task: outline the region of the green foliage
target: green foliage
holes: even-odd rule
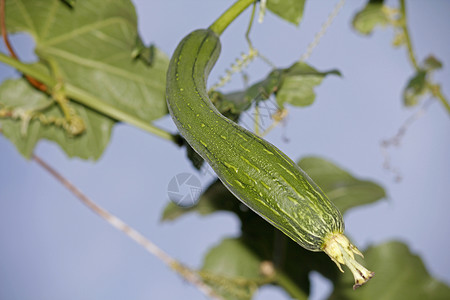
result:
[[[283,79],[279,88],[279,89],[276,93],[277,102],[282,108],[286,102],[294,106],[306,106],[310,105],[314,102],[315,98],[314,88],[321,83],[324,77],[331,74],[340,75],[339,71],[335,70],[324,72],[320,72],[305,63],[299,62],[284,70],[283,75]]]
[[[432,55],[430,55],[425,59],[423,64],[423,68],[428,71],[432,71],[437,70],[442,68],[443,66],[442,62]]]
[[[203,193],[195,206],[188,208],[183,208],[171,203],[167,205],[163,213],[163,220],[173,220],[189,212],[196,212],[203,215],[207,215],[220,211],[229,211],[238,216],[241,222],[242,233],[240,237],[232,240],[227,239],[208,252],[206,264],[209,273],[208,278],[213,278],[215,274],[227,282],[227,286],[233,286],[225,292],[221,289],[217,291],[227,299],[249,299],[255,284],[259,286],[269,283],[276,284],[286,288],[285,281],[290,283],[287,291],[293,297],[306,296],[309,292],[309,272],[313,270],[320,272],[328,278],[335,280],[339,271],[326,255],[305,250],[239,202],[223,185],[220,181],[216,181]],[[324,192],[328,194],[331,201],[344,211],[350,208],[376,201],[384,197],[386,192],[374,182],[359,180],[329,161],[315,157],[306,157],[299,162],[300,166],[323,188]],[[273,263],[281,277],[262,277],[259,268],[264,261],[269,261]],[[247,296],[239,298],[240,292]],[[239,281],[239,285],[232,284]],[[279,278],[284,280],[281,284]],[[242,256],[237,254],[242,251]],[[248,264],[242,262],[248,260]],[[295,261],[295,264],[289,263]]]
[[[167,109],[164,98],[165,86],[165,74],[169,58],[154,47],[148,49],[143,46],[137,33],[136,16],[132,3],[127,0],[111,0],[105,1],[95,0],[78,2],[72,7],[59,0],[23,0],[23,1],[6,1],[6,19],[7,27],[10,32],[27,32],[32,35],[36,43],[36,52],[45,73],[49,74],[62,84],[69,83],[78,88],[84,93],[94,96],[130,115],[149,122],[167,114]],[[33,141],[26,147],[18,144],[21,140],[17,137],[12,140],[25,156],[29,156],[35,143],[41,138],[46,138],[57,142],[69,155],[84,158],[98,158],[109,140],[112,122],[108,116],[74,103],[72,105],[76,113],[90,128],[80,137],[65,136],[61,130],[50,125],[44,126],[32,123]],[[75,144],[82,144],[90,140],[99,140],[98,145],[87,147],[66,147]],[[7,120],[10,124],[17,122],[16,126],[20,126],[20,120]],[[29,89],[28,95],[41,92]],[[56,107],[54,113],[58,113]]]
[[[450,105],[440,90],[439,84],[433,83],[430,74],[436,70],[442,68],[442,64],[438,59],[431,55],[427,57],[421,65],[419,65],[416,58],[408,29],[408,25],[405,0],[399,0],[399,9],[392,8],[384,5],[384,0],[370,0],[362,11],[356,14],[353,20],[353,26],[356,30],[365,35],[369,35],[377,25],[385,26],[389,25],[394,29],[395,35],[392,43],[394,47],[406,46],[408,57],[415,70],[415,74],[411,76],[403,92],[403,102],[406,107],[416,106],[424,97],[430,94],[441,102],[445,109],[450,113]]]
[[[173,220],[190,211],[205,215],[220,211],[228,211],[234,213],[241,221],[241,236],[233,239],[226,238],[218,245],[209,250],[204,261],[201,274],[204,280],[226,299],[250,299],[257,288],[266,284],[280,285],[291,297],[298,299],[306,299],[309,292],[309,272],[317,271],[334,283],[335,287],[330,299],[446,299],[450,297],[449,287],[430,276],[419,257],[410,253],[406,245],[399,242],[391,242],[370,247],[364,254],[366,264],[374,267],[376,275],[369,284],[355,291],[347,288],[353,284],[353,277],[348,270],[341,276],[332,262],[324,254],[306,251],[240,203],[220,182],[216,181],[204,192],[196,206],[189,208],[179,207],[172,203],[168,204],[163,214],[163,220]],[[372,182],[358,179],[331,162],[317,157],[306,157],[299,161],[299,165],[319,184],[330,199],[342,211],[379,200],[385,196],[384,190],[378,185]],[[274,274],[268,275],[261,272],[261,267],[268,262],[274,267]]]
[[[166,114],[165,91],[165,75],[168,63],[168,58],[153,45],[146,47],[138,34],[134,8],[130,0],[93,0],[87,1],[65,0],[24,0],[20,1],[6,1],[6,24],[9,32],[27,32],[34,38],[38,60],[32,67],[55,79],[60,85],[59,91],[39,92],[23,78],[4,81],[0,86],[0,125],[3,135],[12,141],[22,155],[29,158],[38,142],[43,138],[57,143],[69,157],[79,157],[85,159],[98,159],[108,144],[112,128],[117,120],[68,98],[68,105],[85,124],[87,130],[79,135],[70,134],[67,129],[70,120],[56,100],[55,92],[64,96],[64,84],[71,84],[86,94],[94,96],[132,116],[150,122]],[[207,215],[222,211],[230,212],[239,218],[241,225],[241,235],[235,238],[226,238],[207,252],[199,273],[203,280],[226,299],[250,299],[260,286],[270,284],[279,285],[294,299],[307,299],[310,287],[309,274],[315,270],[333,282],[334,290],[329,299],[450,299],[450,288],[430,275],[419,257],[411,253],[407,246],[399,242],[390,242],[370,247],[364,253],[367,265],[373,267],[376,274],[369,284],[355,292],[347,288],[354,283],[350,271],[342,275],[325,254],[306,251],[242,204],[219,181],[215,181],[204,192],[195,206],[187,208],[168,203],[161,218],[166,221],[174,220],[190,212]],[[314,89],[328,74],[341,75],[335,70],[321,72],[305,63],[298,62],[287,68],[275,69],[264,79],[243,90],[224,94],[214,90],[209,94],[217,108],[230,119],[238,121],[241,114],[251,108],[252,104],[275,97],[278,105],[309,106],[315,101]],[[357,178],[332,162],[316,157],[305,157],[297,163],[313,178],[343,214],[352,208],[378,201],[386,196],[384,189],[374,182]],[[353,18],[353,27],[361,34],[369,36],[377,26],[392,25],[396,30],[405,27],[406,19],[398,18],[398,11],[385,6],[383,0],[372,0]],[[403,98],[405,106],[417,105],[431,91],[431,74],[442,67],[442,62],[430,55],[420,65],[413,63],[416,70],[405,87]],[[305,0],[267,0],[267,8],[288,22],[298,25],[302,19]],[[188,157],[199,170],[204,160],[186,143]],[[396,33],[394,45],[407,45],[407,30]],[[264,265],[269,266],[269,272],[263,270]]]
[[[433,72],[442,68],[442,63],[433,56],[428,56],[413,76],[409,80],[403,92],[403,100],[405,106],[414,106],[418,104],[424,98],[431,93],[430,88],[430,77]]]
[[[385,7],[382,0],[370,0],[364,8],[354,16],[352,23],[354,28],[360,33],[364,35],[368,35],[372,33],[372,32],[376,26],[387,26],[390,22],[389,16],[387,15]]]
[[[210,285],[215,291],[226,299],[235,299],[237,300],[250,299],[258,287],[258,282],[262,281],[263,277],[260,271],[260,266],[261,262],[259,257],[252,251],[239,239],[231,239],[223,239],[220,244],[210,249],[204,259],[203,265],[200,273],[204,281]]]
[[[267,0],[267,8],[279,16],[287,21],[292,23],[296,25],[299,25],[303,15],[305,0]]]
[[[426,78],[427,72],[420,69],[409,81],[403,93],[403,97],[405,106],[413,106],[418,104],[420,100],[425,94],[427,90],[426,82]]]
[[[329,75],[341,75],[339,71],[333,70],[321,72],[305,63],[297,62],[287,68],[283,69],[278,69],[271,71],[265,79],[255,83],[248,88],[242,91],[237,91],[225,94],[215,91],[211,92],[211,99],[220,112],[231,118],[237,120],[239,115],[251,107],[252,102],[259,102],[269,99],[271,95],[275,95],[278,104],[281,108],[287,103],[296,106],[306,106],[310,105],[314,102],[315,98],[314,88],[322,82],[323,78]]]

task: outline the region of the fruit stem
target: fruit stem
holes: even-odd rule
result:
[[[219,37],[223,32],[241,13],[248,7],[256,1],[257,0],[238,0],[221,15],[214,23],[210,25],[209,29],[216,33]]]

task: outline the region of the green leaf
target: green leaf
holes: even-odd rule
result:
[[[4,136],[11,140],[21,154],[28,158],[32,155],[36,143],[41,139],[47,139],[55,142],[59,144],[69,157],[77,156],[84,159],[98,159],[103,152],[109,141],[112,126],[114,121],[85,108],[75,103],[70,104],[73,108],[86,124],[86,129],[89,134],[84,133],[79,136],[69,136],[61,126],[50,125],[46,125],[38,119],[41,114],[48,120],[57,118],[62,120],[64,117],[60,109],[52,99],[31,87],[25,79],[16,79],[14,80],[6,80],[0,86],[0,109],[5,108],[15,113],[17,117],[0,118],[0,122]],[[27,122],[27,117],[37,116]]]
[[[359,32],[364,35],[368,35],[372,33],[372,32],[376,26],[384,26],[388,25],[390,21],[388,16],[385,11],[384,8],[383,0],[370,0],[364,8],[359,12],[355,16],[352,22],[354,28]]]
[[[318,157],[305,157],[298,162],[299,166],[317,183],[333,203],[337,206],[341,213],[345,213],[350,208],[366,204],[372,203],[387,196],[384,189],[379,185],[371,181],[357,179],[349,173],[331,162]]]
[[[69,83],[82,92],[93,96],[141,120],[152,121],[166,114],[167,108],[164,97],[165,89],[165,74],[168,64],[167,56],[154,47],[147,48],[143,46],[137,33],[136,13],[130,0],[100,0],[78,1],[73,8],[60,0],[20,0],[22,1],[6,1],[6,14],[7,28],[12,32],[27,32],[33,36],[36,44],[36,52],[40,60],[40,65],[48,65],[52,75],[62,84]],[[112,122],[109,117],[79,105],[73,104],[81,116],[89,125],[82,139],[86,141],[99,141],[84,148],[72,146],[73,142],[71,137],[62,137],[60,128],[46,129],[45,136],[59,143],[72,156],[99,158],[99,152],[88,153],[90,150],[97,151],[105,148],[103,143],[108,141]],[[28,145],[32,145],[37,141],[29,141]],[[33,137],[39,138],[45,135],[40,134]],[[69,144],[62,144],[69,140]],[[26,154],[32,150],[27,149]]]
[[[418,104],[422,98],[426,95],[427,89],[427,72],[423,70],[419,70],[409,81],[403,93],[404,106],[414,106]]]
[[[55,62],[64,80],[88,92],[129,113],[150,121],[165,115],[167,110],[164,97],[165,85],[165,74],[168,64],[168,58],[159,51],[155,51],[153,67],[149,68],[144,62],[132,60],[132,52],[136,47],[137,33],[136,13],[132,4],[129,0],[99,0],[81,1],[72,9],[59,0],[22,0],[22,1],[7,1],[7,28],[13,32],[26,31],[34,37],[36,44],[36,52],[41,59]]]
[[[299,25],[303,15],[305,0],[267,0],[267,8],[274,13],[287,21],[296,25]]]
[[[226,299],[233,299],[240,300],[251,299],[253,294],[259,286],[258,283],[262,278],[260,270],[261,259],[238,238],[236,239],[224,239],[221,243],[210,250],[205,256],[201,272],[202,279],[209,285],[219,294]]]
[[[335,290],[329,299],[336,299],[357,300],[361,299],[368,300],[374,299],[393,300],[403,299],[414,300],[421,300],[425,299],[442,300],[450,299],[450,287],[441,282],[430,275],[420,257],[412,253],[405,244],[396,241],[392,241],[383,244],[371,247],[364,252],[365,260],[368,265],[374,266],[375,276],[366,285],[355,291],[347,288],[353,284],[353,279],[349,271],[342,276],[337,277],[335,284]]]
[[[340,75],[339,71],[335,70],[320,72],[305,63],[299,62],[286,69],[283,73],[283,78],[279,89],[276,93],[277,102],[282,108],[286,102],[295,106],[307,106],[313,104],[315,97],[314,88],[321,83],[324,77],[331,74]]]
[[[423,67],[424,69],[428,71],[433,71],[439,69],[441,69],[443,66],[442,62],[432,55],[430,55],[424,60]]]
[[[225,94],[215,91],[210,93],[211,99],[220,112],[232,120],[237,121],[241,113],[247,110],[251,107],[252,102],[258,102],[268,100],[273,93],[276,97],[277,103],[281,108],[286,103],[296,106],[305,106],[310,105],[314,102],[315,96],[314,88],[321,83],[324,77],[328,75],[341,75],[339,71],[333,70],[321,72],[310,66],[305,63],[298,62],[285,69],[278,69],[274,70],[264,79],[252,85],[245,90]]]

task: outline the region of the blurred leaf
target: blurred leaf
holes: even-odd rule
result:
[[[335,283],[335,290],[329,299],[338,300],[344,299],[349,300],[369,300],[373,299],[394,300],[404,299],[413,300],[421,300],[425,299],[442,300],[450,299],[450,287],[439,281],[431,276],[426,269],[420,257],[411,253],[406,245],[397,241],[393,241],[371,247],[364,252],[365,262],[369,265],[374,266],[375,272],[375,276],[371,279],[369,283],[355,291],[348,289],[348,286],[353,285],[353,278],[349,271],[342,276],[338,277]]]
[[[442,62],[432,55],[430,55],[425,59],[423,68],[428,71],[433,71],[439,69],[441,69],[443,66]]]
[[[7,28],[12,32],[26,31],[32,35],[36,43],[36,52],[41,62],[51,65],[51,74],[63,82],[70,83],[84,92],[94,96],[125,112],[143,120],[152,121],[166,114],[167,108],[164,97],[165,87],[165,74],[168,64],[168,57],[154,47],[151,59],[151,67],[142,59],[133,59],[133,49],[136,53],[136,43],[139,39],[137,32],[136,15],[133,4],[128,0],[102,0],[78,1],[73,8],[60,0],[22,0],[22,1],[6,1],[6,16]],[[74,104],[81,117],[89,124],[83,136],[83,141],[99,141],[85,148],[73,147],[73,138],[61,136],[62,132],[59,128],[47,129],[44,136],[57,142],[72,156],[99,158],[99,153],[89,153],[90,150],[103,150],[108,140],[112,122],[107,116]],[[36,134],[34,138],[42,138],[44,134]],[[33,145],[37,141],[29,141],[29,146]]]
[[[426,93],[427,89],[426,79],[427,75],[427,71],[419,70],[409,81],[403,93],[404,106],[413,106],[417,105]]]
[[[233,291],[233,283],[238,291],[244,293],[243,287],[236,282],[242,282],[242,277],[247,278],[256,274],[256,262],[270,261],[274,263],[277,271],[282,273],[284,278],[291,282],[291,289],[285,290],[294,298],[300,295],[308,295],[310,286],[309,273],[314,270],[320,273],[331,280],[336,280],[340,273],[333,262],[323,253],[307,251],[271,225],[236,199],[218,179],[210,185],[200,198],[196,206],[188,208],[183,208],[171,203],[166,207],[163,216],[163,220],[173,220],[186,213],[194,211],[202,215],[207,215],[219,211],[226,211],[234,213],[241,221],[241,237],[223,243],[227,246],[221,246],[214,255],[214,263],[211,272],[216,271],[227,275],[224,285],[228,286],[227,291]],[[345,171],[328,161],[314,157],[303,158],[299,163],[305,170],[319,185],[323,184],[324,191],[329,193],[330,201],[336,201],[337,206],[345,210],[351,207],[376,201],[385,195],[384,190],[374,183],[357,179]],[[241,257],[232,251],[244,251],[246,258]],[[230,294],[226,294],[226,299],[240,299],[231,297]],[[251,263],[250,267],[244,263],[247,258]],[[270,284],[284,286],[279,282],[274,282]],[[218,289],[221,295],[225,295],[223,290]],[[353,285],[349,283],[348,288]]]
[[[354,28],[362,34],[369,35],[373,31],[376,26],[384,26],[388,25],[390,21],[388,15],[385,13],[384,8],[383,0],[370,0],[364,8],[359,12],[355,16],[352,22]]]
[[[225,239],[218,245],[209,250],[204,259],[203,265],[201,269],[201,273],[203,280],[215,290],[219,294],[226,299],[233,299],[240,300],[251,299],[258,286],[257,282],[263,278],[260,273],[260,266],[261,262],[260,258],[243,243],[238,237],[237,239]]]
[[[343,215],[350,208],[374,202],[385,197],[386,195],[384,189],[379,185],[371,181],[357,179],[336,165],[324,159],[317,157],[305,157],[298,162],[299,166],[317,183],[329,198],[338,208]]]
[[[292,23],[296,25],[299,25],[303,15],[305,0],[267,0],[267,8],[271,11],[287,21]]]
[[[407,40],[406,37],[405,33],[403,31],[399,31],[395,33],[394,38],[392,42],[393,47],[399,47],[405,45]]]
[[[287,103],[296,106],[307,106],[313,104],[315,97],[314,88],[321,83],[324,77],[331,74],[337,75],[341,75],[339,71],[335,70],[324,72],[320,72],[305,63],[299,62],[284,70],[280,87],[276,94],[277,103],[282,107]]]
[[[281,108],[286,103],[296,106],[306,106],[312,104],[315,98],[314,88],[321,83],[324,77],[331,74],[341,76],[340,72],[336,70],[321,72],[310,66],[305,63],[298,62],[285,69],[278,69],[274,70],[264,79],[252,85],[245,90],[225,94],[215,91],[210,93],[212,101],[221,113],[232,120],[237,121],[241,113],[249,109],[253,101],[258,102],[269,99],[273,93],[276,97],[277,103]]]
[[[76,156],[85,159],[98,159],[103,152],[108,143],[112,126],[114,121],[85,108],[75,103],[70,104],[84,121],[90,134],[82,134],[79,136],[69,136],[61,126],[45,125],[37,118],[33,118],[28,124],[24,118],[0,118],[0,122],[4,136],[11,140],[21,154],[28,158],[30,157],[37,142],[41,139],[47,139],[55,142],[59,144],[69,157]],[[14,80],[6,80],[0,86],[0,108],[5,107],[23,116],[30,116],[34,113],[45,113],[46,119],[55,118],[63,119],[64,116],[58,106],[46,95],[32,88],[25,79],[16,79]]]

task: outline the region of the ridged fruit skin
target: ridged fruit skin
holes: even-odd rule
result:
[[[206,84],[207,78],[219,55],[221,46],[219,38],[211,29],[193,31],[181,41],[172,56],[167,74],[167,82],[166,97],[169,111],[181,134],[192,147],[214,170],[222,182],[237,198],[262,217],[306,249],[313,251],[325,251],[342,271],[341,264],[346,264],[355,276],[355,288],[362,285],[373,276],[373,272],[368,271],[354,259],[354,253],[362,256],[358,249],[343,235],[344,227],[342,215],[321,190],[298,165],[273,145],[226,118],[214,106],[207,95]]]
[[[174,121],[183,137],[212,167],[220,179],[234,195],[261,216],[305,248],[314,251],[320,251],[324,242],[324,238],[331,233],[343,232],[344,227],[341,214],[320,189],[296,164],[276,147],[221,115],[210,101],[206,91],[206,80],[220,53],[220,42],[218,36],[209,30],[196,30],[181,41],[172,57],[167,76],[167,100],[169,109]]]

